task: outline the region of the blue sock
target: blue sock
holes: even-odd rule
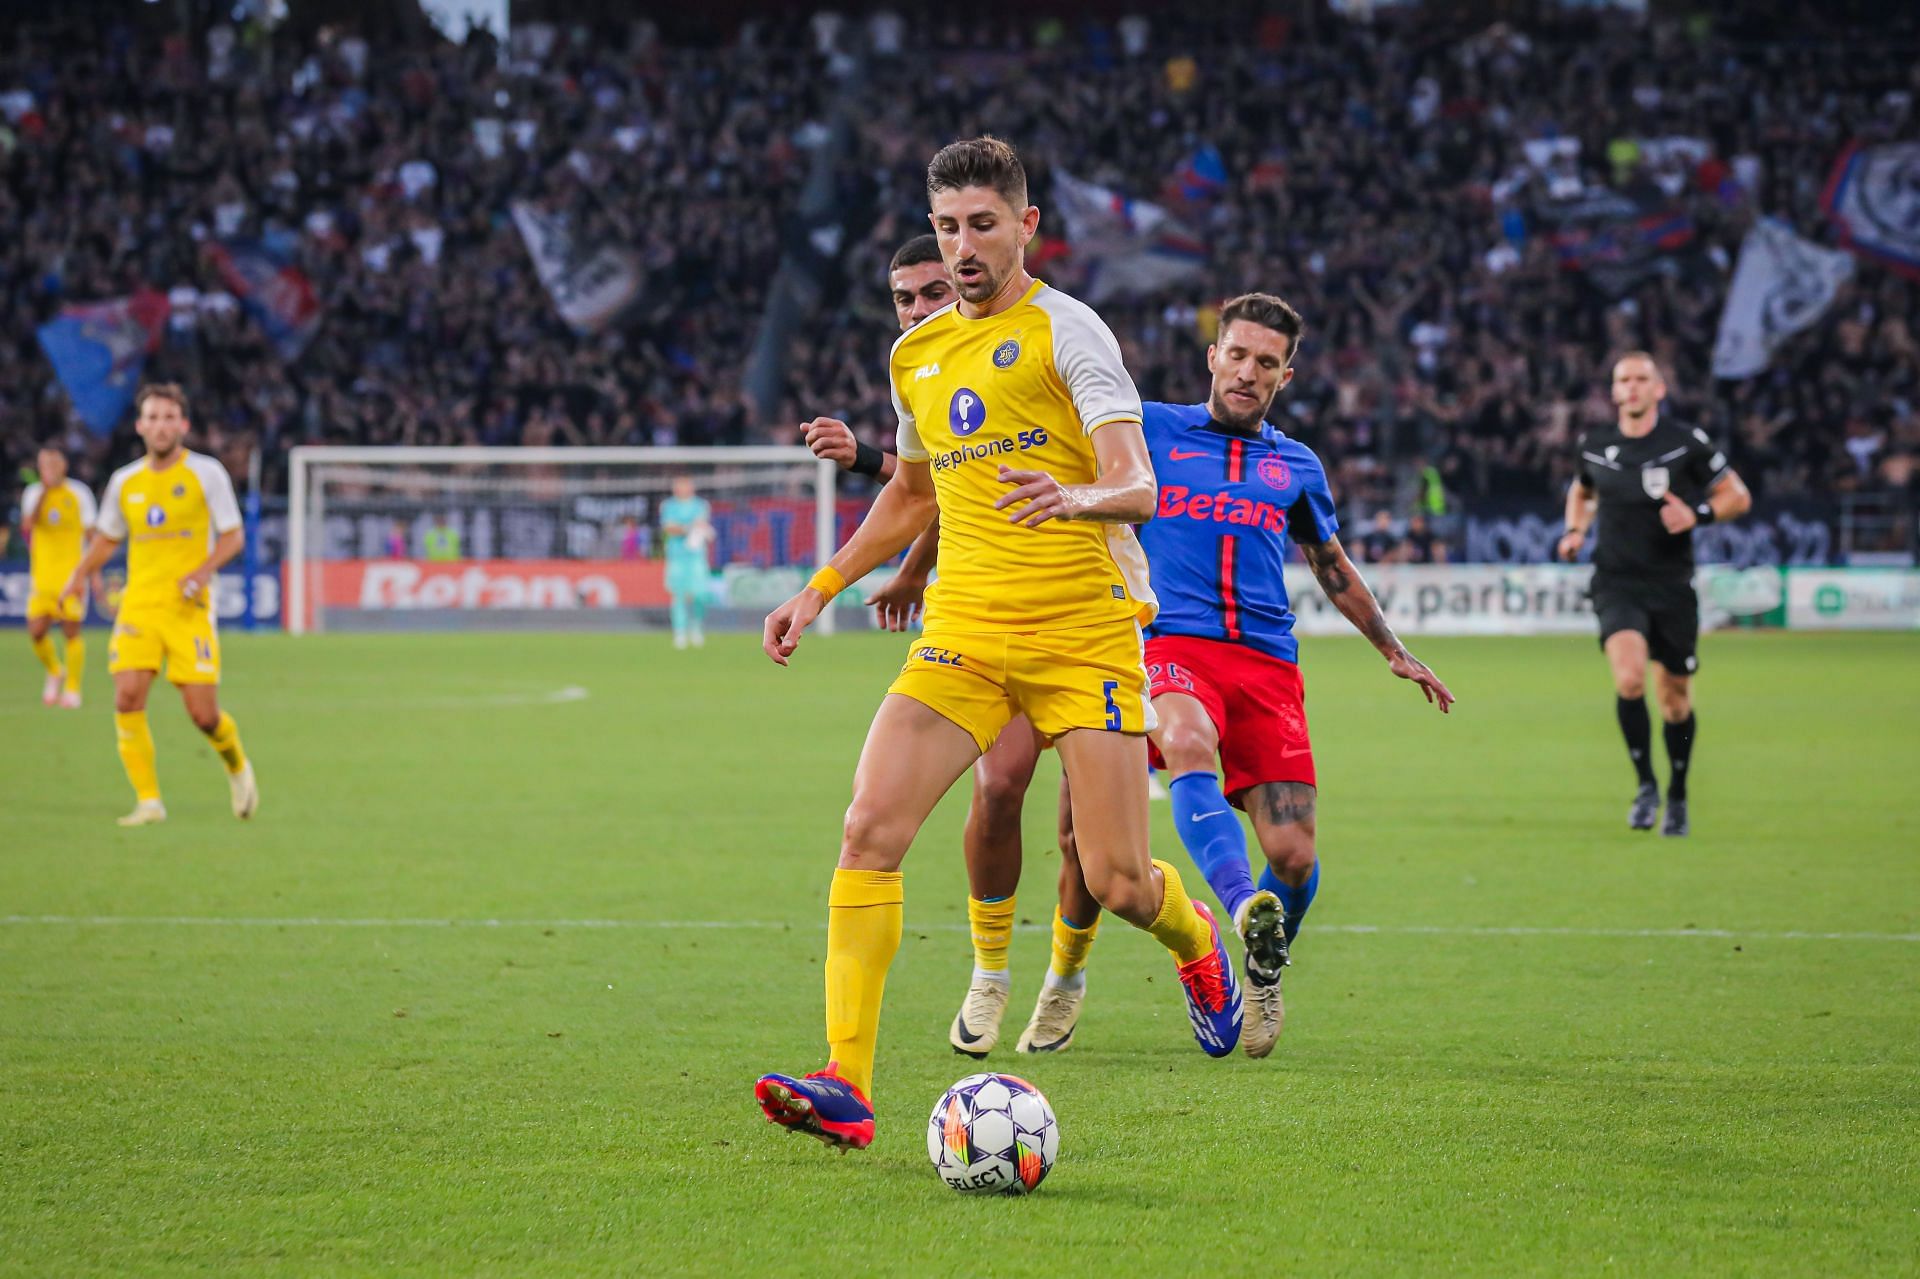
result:
[[[1223,922],[1228,930],[1240,906],[1254,892],[1245,834],[1239,819],[1223,795],[1217,777],[1211,772],[1189,772],[1172,780],[1169,789],[1178,836],[1228,914]]]
[[[1275,893],[1280,899],[1285,915],[1284,929],[1287,941],[1291,945],[1316,894],[1320,878],[1320,865],[1317,859],[1306,883],[1296,888],[1282,882],[1269,865],[1260,875],[1259,888]]]

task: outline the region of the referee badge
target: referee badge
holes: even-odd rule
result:
[[[1663,466],[1643,467],[1641,473],[1643,488],[1648,497],[1657,501],[1663,499],[1670,490],[1670,476],[1669,469]]]
[[[996,367],[1000,369],[1006,369],[1012,367],[1017,361],[1021,353],[1021,347],[1017,340],[1009,339],[998,346],[993,353],[992,359]]]

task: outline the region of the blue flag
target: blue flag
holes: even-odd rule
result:
[[[305,273],[262,243],[251,241],[211,241],[204,251],[228,288],[261,327],[283,360],[294,360],[318,332],[322,313],[317,294]]]
[[[38,341],[68,394],[78,416],[96,433],[110,434],[124,414],[137,391],[147,356],[157,349],[169,309],[166,296],[151,290],[105,302],[64,307],[58,317],[37,329]]]

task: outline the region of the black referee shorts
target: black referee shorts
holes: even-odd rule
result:
[[[1672,673],[1689,676],[1698,670],[1697,643],[1699,628],[1699,602],[1690,581],[1668,582],[1619,577],[1595,573],[1589,592],[1599,624],[1601,646],[1614,634],[1629,630],[1645,636],[1651,658]]]

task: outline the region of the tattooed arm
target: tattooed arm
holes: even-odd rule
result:
[[[1300,544],[1306,561],[1327,597],[1388,661],[1393,674],[1418,684],[1429,701],[1446,713],[1456,699],[1434,673],[1407,650],[1390,628],[1378,603],[1335,536],[1322,542]]]

